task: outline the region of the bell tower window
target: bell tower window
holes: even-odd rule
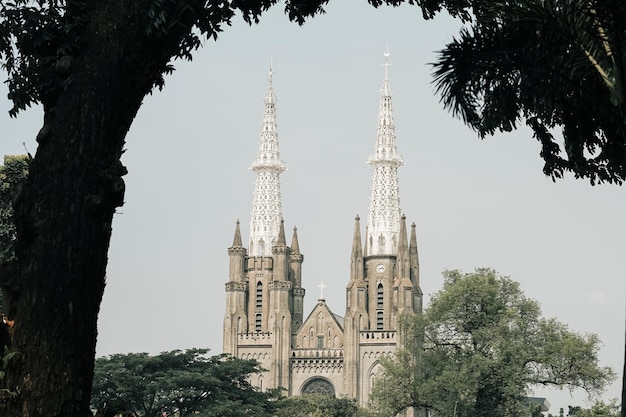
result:
[[[384,295],[383,286],[380,282],[377,287],[377,309],[382,309],[384,306]]]
[[[379,330],[383,330],[383,311],[377,311],[377,316],[376,329]]]
[[[262,309],[263,301],[262,296],[263,298],[263,285],[261,281],[258,281],[256,287],[256,291],[255,306],[257,310],[258,310]]]

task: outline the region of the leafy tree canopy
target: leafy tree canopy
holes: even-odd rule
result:
[[[477,269],[474,273],[465,274],[458,271],[445,271],[443,289],[435,294],[422,316],[406,317],[402,325],[405,343],[394,358],[383,359],[384,374],[375,385],[372,397],[374,407],[385,415],[392,416],[408,407],[429,408],[439,416],[486,417],[497,415],[520,416],[528,412],[525,397],[533,386],[544,385],[584,389],[590,393],[601,392],[614,377],[612,369],[598,366],[599,339],[595,334],[581,335],[571,331],[563,324],[553,319],[542,318],[539,303],[524,296],[518,283],[489,269]]]
[[[603,401],[597,401],[589,408],[583,408],[579,406],[569,406],[568,417],[620,417],[620,407],[618,404],[616,399],[614,399],[607,403]]]
[[[622,183],[626,178],[626,3],[622,0],[528,0],[511,2],[484,0],[473,3],[475,16],[470,25],[442,50],[434,67],[435,82],[443,104],[482,137],[501,131],[512,131],[522,121],[526,122],[542,146],[541,155],[545,162],[544,172],[554,179],[562,177],[565,171],[572,171],[576,177],[589,179],[592,184],[597,182]],[[562,139],[554,135],[560,128]]]
[[[28,173],[28,155],[4,155],[4,163],[0,168],[0,264],[14,260],[15,258],[14,244],[16,239],[16,232],[14,218],[14,211],[12,203],[16,194],[16,188],[26,177]],[[2,290],[0,287],[0,313],[4,312],[4,306]],[[0,320],[2,319],[0,314]]]
[[[358,406],[355,400],[344,398],[337,398],[333,396],[321,395],[303,395],[283,398],[278,402],[275,417],[367,417],[369,414]]]
[[[14,221],[14,212],[12,202],[16,194],[16,188],[28,175],[28,155],[4,155],[4,163],[0,168],[0,263],[14,259],[14,242],[16,238],[16,233]]]
[[[261,393],[250,385],[249,380],[250,375],[261,371],[256,361],[248,361],[220,355],[210,357],[206,355],[208,349],[190,349],[183,352],[176,350],[153,356],[143,353],[118,354],[96,359],[91,402],[93,408],[98,409],[104,416],[112,416],[117,414],[150,417],[159,417],[163,415],[177,415],[182,417],[199,413],[207,417],[237,417],[243,415],[271,417],[275,404],[276,392]]]
[[[99,11],[90,9],[88,0],[75,1],[57,0],[42,1],[24,0],[14,0],[10,2],[0,0],[0,66],[8,72],[9,98],[15,103],[9,114],[13,115],[35,103],[55,102],[68,81],[67,77],[74,65],[73,60],[92,39],[83,39],[81,33]],[[258,22],[262,13],[277,4],[279,0],[216,0],[158,0],[140,3],[147,9],[135,8],[129,16],[119,16],[111,10],[105,12],[108,21],[138,25],[145,36],[156,42],[171,42],[172,58],[192,59],[192,53],[202,45],[202,38],[216,38],[225,25],[230,25],[234,16],[239,12],[247,23]],[[410,4],[419,6],[425,18],[431,18],[444,7],[454,15],[468,18],[469,0],[367,0],[372,6]],[[307,1],[285,0],[284,9],[290,20],[303,24],[306,19],[325,12],[324,7],[330,0],[311,0]],[[161,64],[157,78],[153,80],[153,85],[162,88],[164,84],[163,75],[174,70],[166,58]]]

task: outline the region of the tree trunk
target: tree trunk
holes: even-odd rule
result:
[[[105,272],[114,210],[123,203],[125,170],[120,161],[125,136],[145,96],[160,76],[171,57],[177,52],[180,39],[191,27],[189,23],[159,38],[147,36],[149,0],[88,1],[87,22],[79,35],[81,45],[76,56],[62,58],[47,70],[60,72],[62,88],[41,95],[45,113],[43,126],[37,137],[39,147],[30,167],[29,177],[15,204],[18,239],[16,247],[17,262],[13,269],[13,278],[5,287],[9,314],[15,321],[12,350],[18,352],[11,360],[4,385],[15,394],[11,399],[6,390],[0,398],[0,415],[6,417],[92,416],[89,408],[97,330],[97,317],[105,283]]]

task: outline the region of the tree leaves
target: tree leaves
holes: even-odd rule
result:
[[[269,417],[274,403],[270,400],[275,397],[275,393],[261,393],[250,385],[249,376],[261,371],[256,361],[246,361],[222,355],[206,357],[207,349],[190,349],[183,352],[176,350],[153,356],[143,353],[118,354],[96,359],[94,380],[92,392],[92,405],[106,414],[110,412],[114,413],[140,415],[157,417],[165,413],[182,417],[199,412],[204,416],[237,417],[245,410],[246,415]]]
[[[541,157],[545,160],[544,172],[554,179],[562,177],[565,170],[573,172],[576,177],[589,179],[591,183],[604,182],[621,184],[626,178],[626,112],[624,72],[626,33],[626,6],[621,0],[527,0],[519,2],[502,2],[493,0],[475,2],[473,8],[475,16],[469,28],[464,28],[457,37],[440,52],[433,72],[436,89],[445,107],[482,137],[515,129],[520,121],[524,119],[542,145]],[[562,138],[555,138],[552,133],[560,128]]]
[[[526,407],[524,397],[534,385],[567,386],[571,388],[581,388],[591,393],[601,392],[614,377],[612,369],[598,366],[598,353],[600,342],[596,335],[579,335],[554,319],[542,318],[538,303],[524,296],[518,283],[489,269],[478,269],[473,273],[465,274],[458,271],[444,271],[444,288],[433,296],[430,304],[421,316],[405,318],[402,324],[403,332],[409,335],[403,339],[407,341],[394,357],[382,360],[384,368],[384,384],[376,383],[371,397],[378,409],[391,416],[408,407],[429,408],[441,416],[476,417],[498,415],[518,416]],[[399,381],[412,381],[405,385]]]
[[[19,192],[18,186],[28,175],[28,155],[4,155],[4,165],[0,166],[0,264],[14,260],[15,256],[14,249],[14,245],[16,238],[16,231],[14,219],[13,201]],[[0,293],[0,308],[2,305]]]

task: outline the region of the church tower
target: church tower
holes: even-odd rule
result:
[[[375,380],[381,373],[380,357],[393,355],[400,343],[399,320],[403,315],[421,313],[422,304],[415,223],[408,234],[406,220],[401,210],[398,171],[403,161],[397,150],[389,73],[389,52],[385,56],[375,148],[368,162],[374,171],[368,214],[363,235],[360,217],[356,215],[350,255],[350,274],[346,288],[345,318],[333,313],[325,301],[322,291],[312,311],[305,318],[303,311],[302,265],[303,261],[297,229],[293,228],[291,245],[287,246],[286,231],[281,208],[280,177],[286,166],[280,159],[276,113],[276,97],[273,90],[271,66],[269,73],[269,87],[264,99],[265,108],[257,156],[251,167],[256,176],[248,240],[242,239],[239,221],[237,221],[232,245],[228,250],[230,262],[228,281],[226,285],[226,312],[224,322],[224,352],[243,359],[256,359],[266,371],[251,382],[261,390],[282,387],[287,395],[322,394],[353,398],[362,405],[366,404]]]
[[[230,258],[229,279],[226,285],[227,298],[224,325],[224,352],[234,356],[257,359],[269,373],[261,375],[255,384],[263,389],[289,386],[289,356],[293,335],[302,322],[304,290],[301,286],[301,266],[304,258],[300,252],[297,232],[294,227],[291,247],[287,246],[281,205],[280,175],[286,168],[280,158],[276,117],[276,97],[273,90],[272,80],[273,72],[270,66],[269,75],[269,86],[264,99],[264,114],[257,155],[250,168],[257,174],[251,212],[249,245],[247,249],[243,247],[239,222],[237,221],[233,243],[228,252]]]
[[[389,77],[389,53],[385,52],[385,69],[380,100],[375,150],[367,162],[374,170],[368,218],[365,230],[365,245],[361,243],[360,218],[356,218],[351,257],[351,272],[346,291],[344,382],[344,388],[350,396],[359,400],[362,404],[366,403],[374,380],[380,369],[378,359],[381,355],[393,353],[399,341],[398,320],[402,314],[413,314],[421,311],[421,291],[419,287],[417,248],[415,229],[413,224],[410,243],[407,234],[405,216],[401,214],[398,174],[398,168],[404,163],[397,151],[392,105],[392,94]]]

